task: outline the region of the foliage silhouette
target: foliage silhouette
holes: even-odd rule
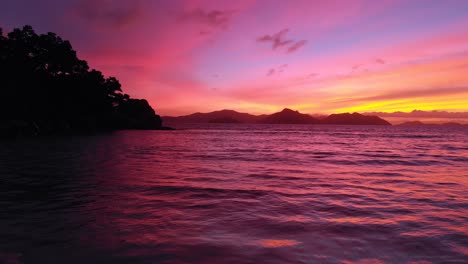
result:
[[[115,129],[163,129],[160,118],[149,105],[146,100],[133,99],[122,92],[121,85],[117,79],[113,77],[105,78],[102,73],[89,67],[87,62],[78,58],[69,41],[64,40],[53,33],[37,35],[31,26],[25,26],[21,29],[16,29],[4,36],[0,27],[0,63],[2,103],[0,105],[0,134],[44,134],[83,131],[91,131]]]

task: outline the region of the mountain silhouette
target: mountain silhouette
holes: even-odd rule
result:
[[[364,115],[357,113],[343,113],[341,114],[333,114],[321,120],[323,124],[346,125],[391,125],[389,122],[377,116],[370,116]]]
[[[241,113],[231,110],[224,110],[205,113],[197,113],[189,115],[177,117],[163,117],[163,120],[168,123],[252,123],[275,124],[317,124],[340,125],[391,125],[390,123],[383,119],[376,116],[370,116],[357,113],[349,114],[350,113],[338,114],[333,114],[320,119],[307,114],[300,113],[300,112],[286,108],[281,111],[270,115],[260,115],[258,116],[245,113]]]
[[[144,99],[134,99],[122,92],[121,85],[115,77],[104,77],[102,73],[89,67],[87,62],[78,58],[69,41],[64,40],[54,33],[36,34],[31,26],[25,26],[21,29],[16,28],[4,36],[0,27],[0,70],[2,74],[0,89],[3,101],[0,105],[0,135],[34,135],[64,133],[87,132],[120,129],[164,129],[161,119]]]
[[[414,110],[410,112],[403,112],[399,111],[393,112],[367,112],[363,114],[370,115],[375,115],[384,118],[395,118],[395,117],[411,119],[416,120],[424,118],[436,118],[441,119],[445,118],[456,119],[468,119],[468,112],[450,112],[437,110],[431,111]]]
[[[398,124],[398,126],[419,126],[428,125],[420,121],[409,121],[407,122],[403,122],[405,123]]]
[[[300,113],[301,112],[290,110],[292,109],[285,108],[280,112],[272,114],[260,119],[257,123],[272,124],[319,124],[321,121],[309,115]]]
[[[258,121],[262,116],[257,116],[246,113],[242,113],[232,110],[228,110],[224,110],[216,111],[208,113],[196,113],[188,115],[176,117],[172,117],[168,116],[163,117],[163,120],[168,123],[174,122],[187,123],[254,123]],[[221,122],[224,120],[225,122]]]

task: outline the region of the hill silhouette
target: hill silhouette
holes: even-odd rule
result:
[[[197,113],[189,115],[177,117],[163,117],[163,121],[171,123],[252,123],[275,124],[314,124],[337,125],[391,125],[390,123],[383,119],[376,116],[370,116],[357,113],[349,114],[350,113],[338,114],[333,114],[320,119],[307,114],[300,113],[300,112],[286,108],[281,111],[270,115],[260,115],[258,116],[245,113],[241,113],[231,110],[224,110],[207,113]]]
[[[172,117],[168,116],[162,118],[166,122],[196,123],[254,123],[258,121],[262,116],[257,116],[246,113],[242,113],[232,110],[228,110],[224,109],[226,110],[221,110],[208,113],[196,113],[188,115],[176,117]]]
[[[417,126],[428,125],[420,121],[409,121],[407,122],[403,122],[405,123],[398,124],[398,126]]]
[[[36,34],[31,26],[25,26],[21,29],[16,28],[5,36],[0,27],[0,71],[2,75],[0,90],[2,94],[2,102],[0,106],[0,135],[17,135],[21,134],[30,135],[47,134],[120,129],[163,129],[161,118],[156,114],[146,100],[140,99],[134,99],[122,92],[121,85],[117,79],[113,77],[105,78],[102,73],[89,67],[87,62],[78,58],[69,41],[64,40],[54,33]]]
[[[323,124],[349,125],[391,125],[390,123],[383,119],[377,116],[370,116],[364,115],[357,113],[344,113],[340,114],[333,114],[321,120]]]
[[[415,110],[410,111],[412,112],[403,112],[399,111],[393,112],[368,112],[364,114],[369,115],[374,115],[385,118],[397,117],[404,118],[410,118],[416,120],[423,118],[436,118],[459,119],[468,119],[468,112],[450,112],[437,110],[429,111]]]
[[[291,110],[291,109],[286,108],[279,112],[275,113],[262,118],[258,121],[259,123],[274,124],[317,124],[321,121],[309,115],[300,113],[301,112]]]

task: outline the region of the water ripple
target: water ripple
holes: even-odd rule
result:
[[[0,260],[9,263],[303,263],[465,263],[468,257],[468,172],[468,132],[466,128],[454,128],[450,131],[436,127],[421,128],[328,126],[214,125],[210,127],[175,131],[126,131],[85,137],[0,141]]]

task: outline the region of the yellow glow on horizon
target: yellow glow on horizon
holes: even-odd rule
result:
[[[416,109],[426,111],[438,110],[459,111],[468,111],[468,94],[463,94],[459,96],[447,98],[448,97],[426,98],[405,99],[399,100],[391,100],[366,103],[348,107],[334,109],[332,112],[394,112],[398,111],[405,112],[410,112]]]

